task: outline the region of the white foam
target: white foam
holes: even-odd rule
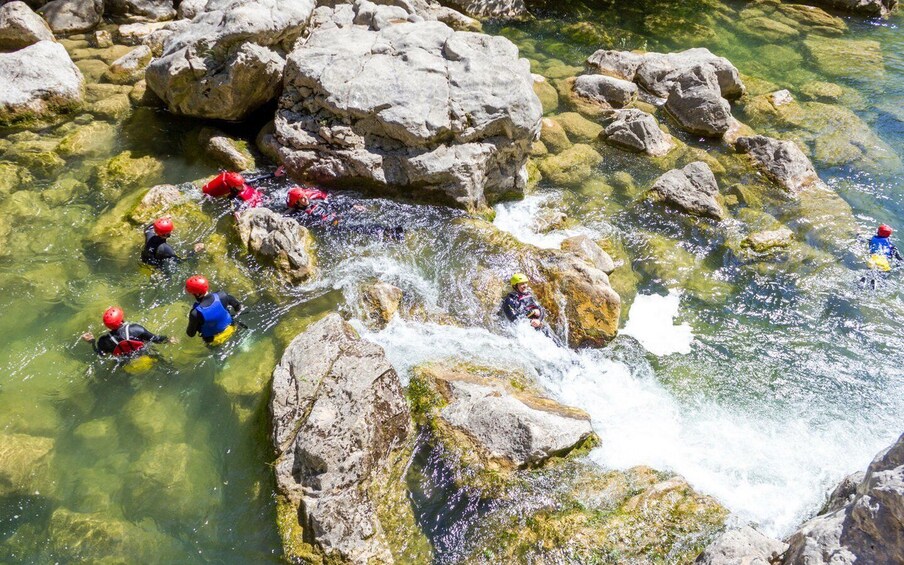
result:
[[[575,229],[555,230],[543,233],[537,231],[537,219],[541,214],[545,204],[558,197],[559,193],[551,192],[531,195],[519,201],[500,203],[494,207],[495,213],[494,224],[497,228],[510,234],[520,241],[545,249],[557,249],[561,247],[561,242],[570,237],[583,234],[594,236],[597,233],[585,227]]]
[[[635,338],[651,353],[658,356],[662,356],[677,353],[685,354],[690,353],[694,337],[690,325],[685,323],[678,325],[673,323],[678,313],[680,305],[680,292],[670,291],[667,296],[653,295],[637,295],[631,307],[628,320],[621,333]]]
[[[875,453],[895,438],[871,438],[854,414],[849,421],[813,421],[796,408],[747,411],[706,398],[679,402],[659,382],[642,355],[630,366],[607,358],[605,350],[572,350],[556,347],[548,338],[524,325],[514,327],[510,336],[500,336],[478,328],[461,328],[395,320],[384,330],[372,333],[357,325],[363,336],[382,345],[401,376],[418,363],[449,358],[508,367],[523,367],[560,402],[587,410],[603,443],[590,456],[606,467],[624,469],[640,464],[681,474],[697,489],[713,496],[734,513],[734,519],[741,523],[752,522],[772,536],[786,536],[823,503],[825,493],[850,472],[865,468]]]

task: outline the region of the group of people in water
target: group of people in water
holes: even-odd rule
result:
[[[302,185],[290,187],[285,200],[286,211],[307,227],[348,230],[390,240],[402,240],[404,229],[365,222],[349,222],[345,217],[359,205],[352,203],[340,203],[319,189]],[[186,332],[189,337],[200,336],[209,346],[218,346],[229,340],[241,324],[237,319],[243,309],[242,304],[233,296],[222,290],[211,292],[209,282],[204,276],[195,274],[185,281],[185,290],[195,301],[190,311]],[[141,370],[154,364],[148,354],[150,344],[175,343],[176,339],[155,334],[138,324],[125,322],[122,308],[113,305],[103,313],[103,322],[109,332],[97,339],[88,331],[81,338],[90,343],[97,354],[126,360],[132,369]],[[512,290],[502,299],[501,312],[511,323],[525,318],[532,327],[560,343],[546,322],[546,311],[530,290],[528,277],[522,273],[516,273],[508,280]],[[202,187],[204,194],[216,198],[231,198],[236,216],[244,209],[262,206],[267,197],[237,172],[222,172]],[[141,253],[141,262],[154,267],[162,267],[169,262],[178,262],[188,258],[178,256],[168,242],[175,226],[170,217],[161,217],[145,228],[145,243]],[[902,256],[890,240],[893,230],[883,223],[869,242],[870,266],[873,271],[886,272],[891,270],[892,261],[904,261]],[[204,244],[196,243],[193,252],[203,252]],[[281,166],[273,176],[285,175]]]

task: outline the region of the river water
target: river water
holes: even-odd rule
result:
[[[820,507],[826,491],[846,474],[864,468],[874,454],[900,434],[904,413],[904,303],[899,272],[870,290],[858,286],[864,264],[861,240],[832,232],[832,220],[787,219],[811,252],[761,268],[737,259],[727,244],[742,215],[734,209],[723,230],[695,226],[634,202],[635,190],[618,186],[619,172],[629,171],[639,188],[662,172],[644,159],[609,151],[603,164],[577,188],[541,183],[524,201],[497,206],[496,226],[540,247],[556,247],[568,234],[588,233],[611,242],[617,261],[629,258],[613,278],[629,307],[624,335],[603,351],[558,349],[536,332],[501,327],[480,310],[472,282],[477,264],[502,274],[518,268],[507,255],[489,250],[457,222],[461,212],[376,199],[363,201],[383,222],[405,224],[409,233],[403,244],[370,241],[366,236],[322,236],[318,245],[323,278],[277,296],[242,283],[259,274],[240,254],[226,209],[204,204],[220,218],[215,230],[227,235],[229,260],[243,275],[226,274],[222,262],[199,256],[167,276],[139,269],[136,248],[91,237],[92,230],[116,202],[147,187],[137,185],[110,197],[94,168],[125,150],[159,159],[163,169],[146,182],[188,182],[213,174],[193,142],[201,125],[145,109],[110,120],[116,135],[93,152],[44,169],[32,164],[33,183],[0,199],[0,216],[9,232],[0,253],[0,328],[6,337],[0,350],[0,455],[18,483],[0,486],[0,562],[70,562],[114,555],[130,562],[278,562],[281,551],[275,528],[266,416],[266,380],[292,331],[336,307],[354,318],[360,282],[379,278],[402,288],[415,321],[397,320],[380,332],[358,325],[363,335],[383,345],[403,379],[416,363],[451,356],[525,368],[558,400],[587,409],[604,444],[590,455],[603,466],[621,468],[641,464],[677,472],[730,509],[736,522],[754,522],[770,534],[784,535]],[[550,75],[578,65],[598,47],[671,51],[700,45],[729,58],[743,73],[790,90],[796,98],[815,80],[848,88],[842,102],[884,143],[880,157],[843,164],[816,161],[820,175],[851,206],[862,239],[881,221],[904,229],[904,170],[904,46],[899,17],[883,22],[847,18],[846,38],[879,42],[882,70],[862,64],[827,70],[808,57],[800,39],[772,41],[736,30],[737,19],[721,17],[706,3],[647,2],[634,7],[601,4],[542,15],[536,22],[487,28],[515,40],[538,72]],[[180,287],[186,274],[205,269],[249,305],[248,331],[228,347],[213,353],[183,336],[189,303]],[[159,348],[162,361],[153,371],[133,377],[96,359],[78,336],[88,329],[100,334],[100,314],[110,304],[122,305],[129,319],[182,340]],[[65,124],[29,133],[6,131],[6,142],[57,142],[68,130]],[[571,219],[562,229],[540,232],[533,220],[541,210],[563,211]],[[185,227],[177,233],[180,244],[211,237],[215,228]],[[774,123],[757,129],[794,138],[797,128]],[[742,181],[729,170],[717,175],[723,188]],[[83,182],[82,189],[60,190],[61,177]],[[684,137],[683,142],[719,153],[711,144]],[[230,130],[252,139],[256,131]],[[726,3],[736,14],[744,4]]]

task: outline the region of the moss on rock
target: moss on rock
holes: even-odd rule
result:
[[[115,202],[127,191],[146,185],[153,184],[163,174],[163,163],[151,156],[133,157],[131,151],[124,151],[102,164],[96,171],[97,190],[107,202]]]

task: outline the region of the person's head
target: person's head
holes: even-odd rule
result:
[[[291,209],[299,209],[306,208],[310,202],[303,188],[296,186],[289,190],[287,197],[287,207]]]
[[[877,235],[880,237],[886,238],[891,236],[893,232],[892,228],[885,224],[883,224],[878,227],[877,231]]]
[[[173,221],[169,218],[166,217],[155,220],[153,225],[154,231],[156,235],[163,238],[167,238],[171,233],[173,229]]]
[[[528,277],[522,273],[516,273],[510,278],[510,283],[513,289],[520,293],[524,293],[528,289],[529,281]]]
[[[245,180],[243,176],[236,172],[227,172],[223,174],[224,181],[233,196],[237,195],[245,187]]]
[[[209,284],[206,278],[200,275],[193,275],[186,280],[185,287],[186,292],[192,295],[199,300],[207,294],[209,290]]]
[[[109,330],[114,331],[120,328],[123,324],[124,314],[123,310],[118,307],[114,306],[108,308],[103,315],[103,323]]]

